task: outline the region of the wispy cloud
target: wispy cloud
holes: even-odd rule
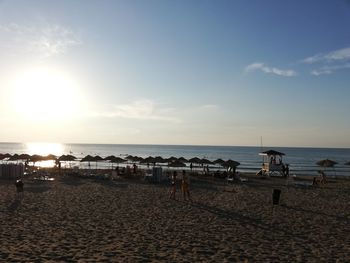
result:
[[[313,70],[312,69],[311,74],[317,76],[322,75],[335,73],[333,72],[344,69],[349,69],[350,67],[350,63],[346,63],[348,64],[337,65],[329,66],[325,66],[318,69]]]
[[[251,72],[259,70],[265,73],[270,74],[274,74],[280,76],[287,77],[291,77],[296,76],[296,72],[293,70],[285,70],[274,67],[270,67],[266,65],[263,63],[255,62],[245,67],[245,71],[247,72]]]
[[[72,46],[80,45],[81,43],[80,37],[72,30],[66,27],[59,25],[48,25],[41,27],[28,26],[11,23],[12,24],[0,25],[0,41],[7,44],[1,44],[2,49],[7,52],[11,50],[21,54],[26,53],[43,57],[48,57],[64,53]]]
[[[348,47],[346,48],[340,49],[326,53],[321,53],[304,59],[303,62],[308,64],[312,64],[318,62],[331,62],[349,60],[350,58],[350,47]]]
[[[151,100],[145,99],[141,99],[135,101],[128,104],[114,105],[112,110],[105,112],[94,113],[93,115],[95,116],[111,118],[119,117],[120,118],[140,120],[152,120],[163,121],[167,122],[180,123],[181,119],[175,116],[173,109],[167,108],[161,108],[157,105]]]

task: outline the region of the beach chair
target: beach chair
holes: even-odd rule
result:
[[[153,180],[153,175],[152,170],[146,170],[144,174],[144,179],[145,181],[152,182]]]
[[[229,173],[226,179],[227,184],[233,183],[235,181],[234,174],[233,173]]]

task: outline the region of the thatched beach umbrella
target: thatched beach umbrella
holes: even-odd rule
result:
[[[226,162],[222,159],[220,158],[219,158],[212,163],[222,165]]]
[[[281,156],[285,155],[284,153],[273,150],[269,150],[267,151],[261,152],[261,154],[264,154],[270,156]]]
[[[186,167],[186,164],[178,160],[174,160],[176,161],[169,162],[168,165],[170,167]]]
[[[94,161],[94,157],[90,155],[85,156],[84,158],[82,158],[80,162],[88,162],[88,166],[90,170],[91,164],[90,166],[90,162]]]
[[[241,164],[240,163],[236,161],[229,159],[231,160],[226,161],[223,165],[224,167],[229,168],[236,169],[237,166]]]
[[[4,154],[0,154],[0,160],[3,160],[7,158],[10,158],[12,155],[8,153]]]
[[[164,158],[160,156],[157,156],[154,158],[156,163],[166,163],[167,162]]]
[[[146,158],[141,161],[141,163],[148,163],[146,164],[153,163],[155,166],[156,159],[153,157],[150,156]]]
[[[96,171],[97,169],[97,162],[104,161],[105,160],[101,157],[97,155],[98,156],[94,156],[93,159],[94,162],[95,160],[96,164]]]
[[[113,164],[115,163],[119,164],[120,163],[126,162],[126,160],[119,157],[111,156],[110,155],[108,159],[105,158],[105,160],[109,160],[112,164],[112,170],[113,168]]]
[[[324,168],[323,169],[325,172],[326,168],[333,168],[334,172],[334,176],[335,174],[335,172],[334,165],[338,163],[332,160],[326,159],[322,160],[321,160],[317,162],[316,163],[316,164]]]
[[[63,155],[59,157],[58,160],[61,161],[69,161],[67,162],[71,161],[75,161],[77,158],[75,156],[71,155]]]
[[[43,160],[48,161],[49,160],[53,160],[53,161],[57,160],[57,156],[53,155],[54,154],[50,154],[48,155],[43,157]]]
[[[178,158],[177,158],[173,156],[170,157],[165,160],[169,163],[173,162],[178,161]]]
[[[195,157],[188,160],[188,161],[192,163],[197,163],[197,164],[201,162],[201,159],[197,158],[199,157]]]
[[[117,157],[113,155],[111,155],[106,157],[105,156],[104,160],[109,161],[111,161],[115,158]]]
[[[338,163],[332,160],[326,159],[325,159],[317,162],[316,163],[316,164],[322,167],[332,167],[336,164]]]
[[[71,155],[63,155],[61,156],[57,159],[59,163],[60,162],[69,162],[69,166],[70,164],[70,162],[75,161],[77,158],[75,156]]]
[[[178,160],[184,163],[188,162],[189,161],[185,158],[183,157],[179,157],[181,158],[178,158]]]
[[[15,154],[11,156],[8,160],[9,161],[16,161],[20,160],[19,155],[17,154]]]
[[[133,161],[134,156],[130,155],[129,155],[125,157],[126,160]]]
[[[207,164],[213,164],[210,160],[203,158],[200,160],[200,163],[204,165]]]
[[[26,161],[30,159],[31,156],[28,154],[20,154],[19,156],[20,160],[26,160]]]
[[[35,154],[31,156],[29,160],[29,161],[33,163],[33,166],[35,166],[35,163],[38,162],[45,160],[43,158],[43,156]]]

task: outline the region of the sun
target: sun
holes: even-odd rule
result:
[[[35,69],[27,70],[16,75],[16,76],[13,82],[13,102],[14,110],[20,115],[26,119],[32,121],[55,121],[67,119],[76,114],[79,109],[80,103],[80,97],[78,94],[77,85],[72,78],[60,71],[44,68],[37,68]]]

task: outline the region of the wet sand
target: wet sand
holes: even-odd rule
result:
[[[176,200],[169,200],[170,185],[166,184],[151,184],[142,180],[120,179],[113,181],[75,178],[67,176],[58,178],[54,181],[37,181],[30,178],[24,179],[24,198],[16,196],[14,182],[0,180],[0,261],[7,262],[183,262],[350,262],[350,180],[331,180],[323,187],[286,186],[286,180],[277,178],[259,179],[253,176],[248,176],[250,181],[226,186],[224,180],[192,178],[191,183],[192,202],[182,200],[179,187]],[[279,206],[272,207],[272,191],[276,188],[282,191]]]

